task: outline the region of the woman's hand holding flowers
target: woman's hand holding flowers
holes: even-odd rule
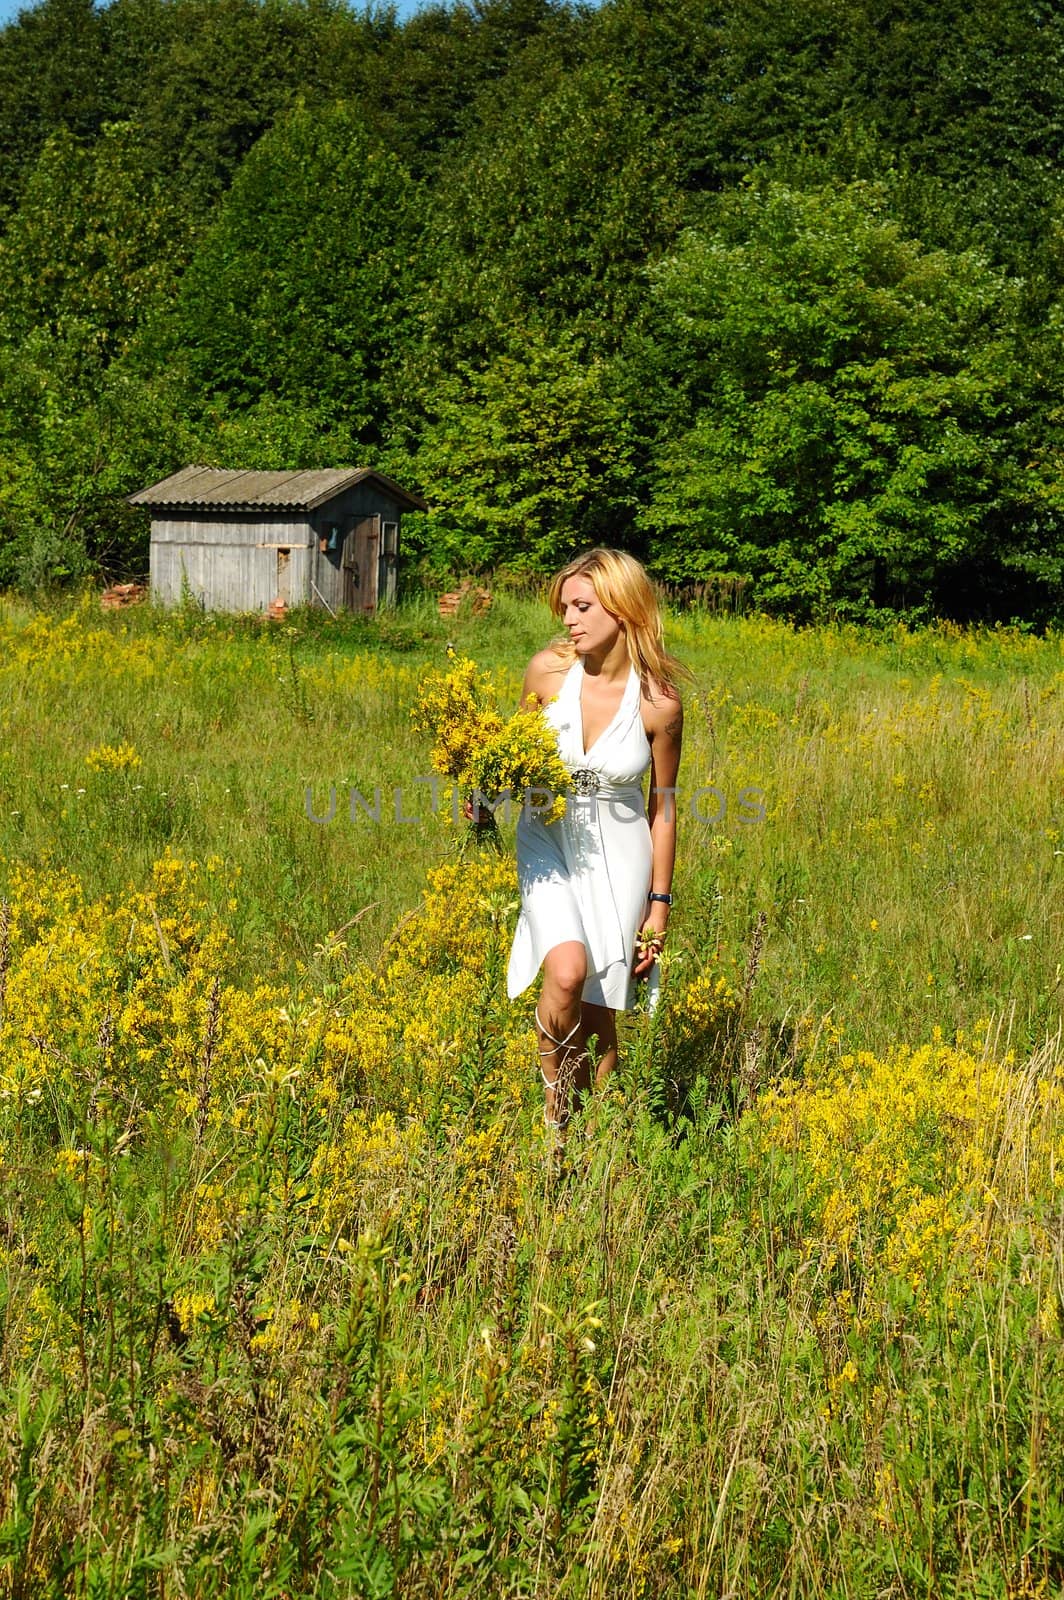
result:
[[[642,978],[647,975],[661,954],[665,944],[668,907],[654,903],[636,934],[636,946],[633,973],[634,978]]]

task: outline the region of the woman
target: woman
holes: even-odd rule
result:
[[[548,825],[526,805],[517,828],[517,858],[522,907],[510,957],[507,988],[511,999],[525,990],[542,964],[543,980],[536,1016],[548,1124],[559,1139],[568,1121],[571,1100],[591,1087],[588,1040],[597,1037],[598,1083],[617,1065],[616,1011],[634,1006],[634,979],[648,977],[648,1004],[657,1000],[657,959],[668,927],[676,836],[675,785],[681,750],[682,709],[674,680],[687,672],[663,650],[660,608],[646,571],[632,555],[596,548],[569,563],[554,577],[549,596],[551,611],[563,622],[567,635],[533,657],[523,679],[522,702],[534,695],[557,733],[559,752],[573,779],[564,818]],[[651,772],[649,811],[644,802],[642,782],[649,765]],[[642,928],[650,937],[637,951],[636,934]]]

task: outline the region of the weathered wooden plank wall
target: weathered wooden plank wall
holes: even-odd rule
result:
[[[207,610],[263,611],[280,593],[289,604],[326,605],[335,613],[344,609],[344,544],[358,542],[357,582],[353,597],[354,610],[368,611],[395,599],[397,557],[386,549],[385,525],[400,526],[401,512],[396,502],[371,483],[357,484],[312,513],[271,514],[258,517],[217,508],[152,517],[150,576],[152,592],[166,605],[181,601],[183,572],[194,595]],[[320,540],[334,524],[343,531],[336,551],[321,551]]]
[[[309,515],[296,520],[234,519],[217,520],[206,515],[200,519],[153,519],[150,559],[151,592],[168,605],[181,601],[183,571],[193,594],[207,610],[256,611],[265,609],[278,594],[278,549],[290,550],[288,569],[289,604],[306,603],[311,532]]]

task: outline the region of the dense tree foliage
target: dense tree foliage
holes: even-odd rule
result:
[[[424,570],[544,569],[580,543],[613,539],[645,554],[664,578],[741,574],[758,603],[798,616],[906,614],[1048,618],[1064,611],[1064,365],[1060,284],[1064,262],[1064,7],[1027,0],[934,1],[746,0],[440,0],[401,23],[390,7],[304,0],[41,0],[0,32],[0,581],[28,584],[92,569],[129,574],[146,564],[147,525],[125,505],[126,493],[194,458],[268,467],[375,461],[426,495],[432,511],[406,524],[408,556]]]
[[[64,126],[49,136],[27,181],[19,207],[0,242],[0,318],[5,333],[18,339],[38,330],[60,340],[82,342],[94,354],[109,360],[126,349],[132,336],[172,293],[191,250],[180,208],[146,162],[138,132],[131,124],[107,124],[93,143],[79,141]]]
[[[267,399],[343,420],[349,449],[376,442],[385,425],[383,376],[409,341],[419,224],[414,190],[399,160],[368,137],[359,117],[344,104],[314,109],[301,105],[279,119],[249,154],[181,281],[174,304],[146,335],[143,357],[181,373],[190,396],[241,412]]]
[[[436,485],[431,510],[420,533],[421,546],[456,569],[489,569],[504,562],[523,571],[543,571],[566,560],[575,546],[622,541],[633,520],[633,442],[627,416],[606,361],[586,355],[574,338],[553,339],[533,324],[486,364],[463,364],[434,390],[435,411],[424,426],[417,458],[421,473]]]
[[[535,74],[512,90],[490,123],[469,136],[440,176],[434,222],[441,236],[437,277],[429,306],[432,346],[439,353],[494,357],[501,339],[527,320],[575,335],[592,351],[613,347],[643,298],[643,266],[675,232],[683,212],[671,153],[645,109],[631,99],[621,76],[592,62]]]
[[[0,32],[0,212],[14,204],[48,136],[62,129],[87,137],[96,133],[115,108],[112,78],[106,59],[103,18],[91,0],[44,0],[34,9],[27,8]]]
[[[743,188],[716,208],[714,229],[691,232],[655,274],[656,321],[648,357],[676,380],[675,396],[666,408],[648,520],[656,563],[673,579],[700,578],[726,569],[752,575],[764,600],[805,616],[829,609],[864,615],[881,606],[924,614],[973,604],[964,574],[977,570],[998,588],[1027,589],[1014,575],[1030,572],[1042,525],[1064,508],[1059,485],[1038,464],[1016,459],[1016,429],[1036,408],[1019,348],[1013,289],[979,255],[927,252],[903,235],[869,188],[798,193],[771,185]]]

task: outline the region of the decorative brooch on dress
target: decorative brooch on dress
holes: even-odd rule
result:
[[[592,769],[585,768],[576,770],[571,773],[571,781],[573,790],[578,796],[589,797],[596,794],[600,786],[600,775]]]

